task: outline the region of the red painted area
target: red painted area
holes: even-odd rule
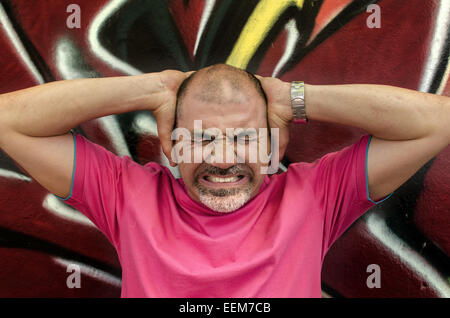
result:
[[[430,39],[430,31],[433,24],[433,11],[434,7],[424,2],[417,6],[411,5],[406,5],[402,2],[391,0],[379,1],[382,12],[382,27],[378,29],[369,29],[366,25],[367,13],[360,14],[330,37],[309,54],[293,69],[281,78],[288,81],[301,79],[312,84],[332,84],[367,83],[391,85],[413,89],[417,89],[420,81]]]
[[[66,282],[68,277],[72,272],[67,273],[64,265],[57,263],[52,255],[43,254],[38,252],[12,248],[0,248],[0,280],[2,283],[0,290],[0,297],[4,298],[25,297],[90,297],[94,298],[107,297],[119,297],[121,289],[103,280],[95,279],[88,275],[84,274],[82,269],[80,278],[81,288],[68,288]]]
[[[450,98],[450,81],[448,77],[447,78],[446,86],[444,83],[444,87],[442,95],[447,96],[449,96]]]
[[[309,44],[324,27],[338,14],[348,5],[353,1],[351,0],[324,0],[316,20],[315,26],[312,32],[309,40],[307,44]]]
[[[417,207],[414,214],[414,223],[424,235],[432,241],[450,257],[450,233],[449,229],[450,219],[450,164],[450,145],[446,149],[436,156],[432,166],[427,174],[424,185],[424,189],[417,201]]]
[[[272,45],[270,46],[261,63],[256,73],[262,76],[272,76],[273,72],[277,65],[279,60],[281,59],[286,49],[287,33],[284,29],[276,38]]]
[[[116,252],[103,234],[94,227],[87,226],[61,217],[44,208],[44,200],[48,193],[44,188],[35,181],[28,182],[4,178],[0,178],[0,219],[0,225],[10,230],[37,238],[61,247],[97,260],[118,268],[120,266],[118,261]]]
[[[74,2],[70,0],[56,1],[58,2],[34,1],[13,1],[13,9],[19,23],[49,67],[56,79],[63,79],[57,67],[55,59],[55,46],[58,40],[67,38],[74,42],[76,46],[82,50],[82,56],[86,63],[105,76],[111,76],[122,75],[124,74],[114,69],[99,57],[90,49],[90,45],[88,37],[88,32],[92,25],[93,19],[104,9],[105,5],[109,3],[107,0],[98,0],[92,1],[86,0],[82,0],[75,2],[80,6],[81,12],[81,29],[68,29],[66,23],[70,14],[66,12],[67,6]]]
[[[173,1],[168,1],[169,7],[175,22],[183,38],[184,42],[192,60],[194,59],[194,50],[196,42],[200,24],[201,18],[204,10],[205,4],[205,0],[192,0],[187,2],[183,1],[175,1],[171,0]]]
[[[402,254],[394,253],[385,242],[389,242],[389,238],[385,236],[380,238],[377,233],[371,232],[365,220],[359,220],[336,242],[329,251],[323,265],[322,278],[327,285],[344,297],[361,298],[391,298],[440,297],[438,290],[412,266],[406,262],[404,257],[399,256],[406,254],[407,247],[403,247]],[[368,277],[374,272],[366,270],[370,264],[377,264],[380,268],[380,288],[369,288],[367,284]]]
[[[158,138],[154,136],[148,135],[142,135],[138,142],[137,149],[137,157],[136,161],[141,164],[144,165],[149,162],[153,161],[160,162],[163,155],[160,150],[161,146]]]
[[[9,39],[4,28],[0,28],[0,46],[2,49],[0,56],[0,66],[1,64],[3,74],[7,74],[10,76],[0,76],[0,93],[4,93],[37,85],[38,83],[34,76],[29,72],[21,58],[19,53],[16,50],[13,44]]]

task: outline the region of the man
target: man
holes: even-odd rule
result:
[[[226,65],[214,65],[192,74],[170,71],[126,77],[78,80],[57,82],[3,95],[0,99],[0,147],[44,187],[82,212],[100,228],[117,250],[123,271],[122,297],[321,297],[320,277],[322,261],[333,242],[360,216],[371,207],[385,200],[420,168],[450,143],[450,98],[382,85],[346,85],[324,86],[292,84],[273,78],[255,78],[250,74]],[[291,122],[304,119],[331,122],[358,127],[368,132],[353,145],[326,155],[312,163],[293,163],[285,173],[266,175],[259,169],[269,164],[259,158],[251,163],[248,154],[236,151],[240,142],[249,148],[249,136],[226,135],[227,128],[277,128],[279,157],[283,155],[287,144]],[[151,110],[156,117],[162,148],[174,166],[178,162],[181,178],[176,180],[167,169],[155,162],[141,166],[127,157],[121,158],[69,130],[85,121],[102,116],[143,109]],[[203,150],[215,139],[205,133],[210,127],[227,136],[200,161],[178,161],[175,147],[183,142],[179,156],[199,144]],[[193,133],[192,139],[171,139],[174,126]],[[273,143],[262,147],[259,138],[255,143],[276,161]],[[202,132],[195,131],[195,120],[201,120]],[[232,160],[214,160],[226,152]]]

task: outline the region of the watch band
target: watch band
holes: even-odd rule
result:
[[[294,122],[301,123],[306,123],[309,121],[306,114],[305,102],[304,85],[304,81],[293,81],[291,84],[291,106],[292,106]]]

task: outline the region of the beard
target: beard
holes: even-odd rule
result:
[[[247,203],[250,199],[251,195],[251,190],[246,188],[242,189],[221,189],[213,191],[203,191],[199,190],[199,196],[200,202],[207,206],[212,210],[217,212],[228,213],[237,210]]]
[[[232,188],[218,188],[212,189],[203,185],[198,182],[198,177],[195,178],[194,186],[198,191],[200,202],[215,212],[229,213],[237,210],[246,204],[251,198],[251,193],[254,186],[254,178],[250,168],[238,164],[227,169],[222,169],[209,165],[200,171],[197,175],[207,173],[211,175],[217,175],[240,174],[248,176],[249,178],[247,183],[241,186]]]

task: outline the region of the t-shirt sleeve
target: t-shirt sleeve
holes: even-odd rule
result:
[[[374,198],[379,200],[375,201],[369,197],[369,193],[367,175],[367,158],[368,150],[372,136],[365,134],[357,142],[338,151],[329,153],[318,159],[316,169],[316,177],[314,181],[314,190],[316,197],[324,212],[324,239],[326,243],[326,249],[328,249],[346,229],[370,208],[382,202],[391,196],[393,192],[383,198]]]
[[[119,231],[118,220],[118,206],[123,194],[123,176],[127,160],[132,160],[128,157],[120,157],[107,150],[103,147],[90,141],[81,135],[73,133],[75,153],[71,190],[69,196],[65,198],[57,197],[85,215],[101,230],[114,245],[118,242]]]

